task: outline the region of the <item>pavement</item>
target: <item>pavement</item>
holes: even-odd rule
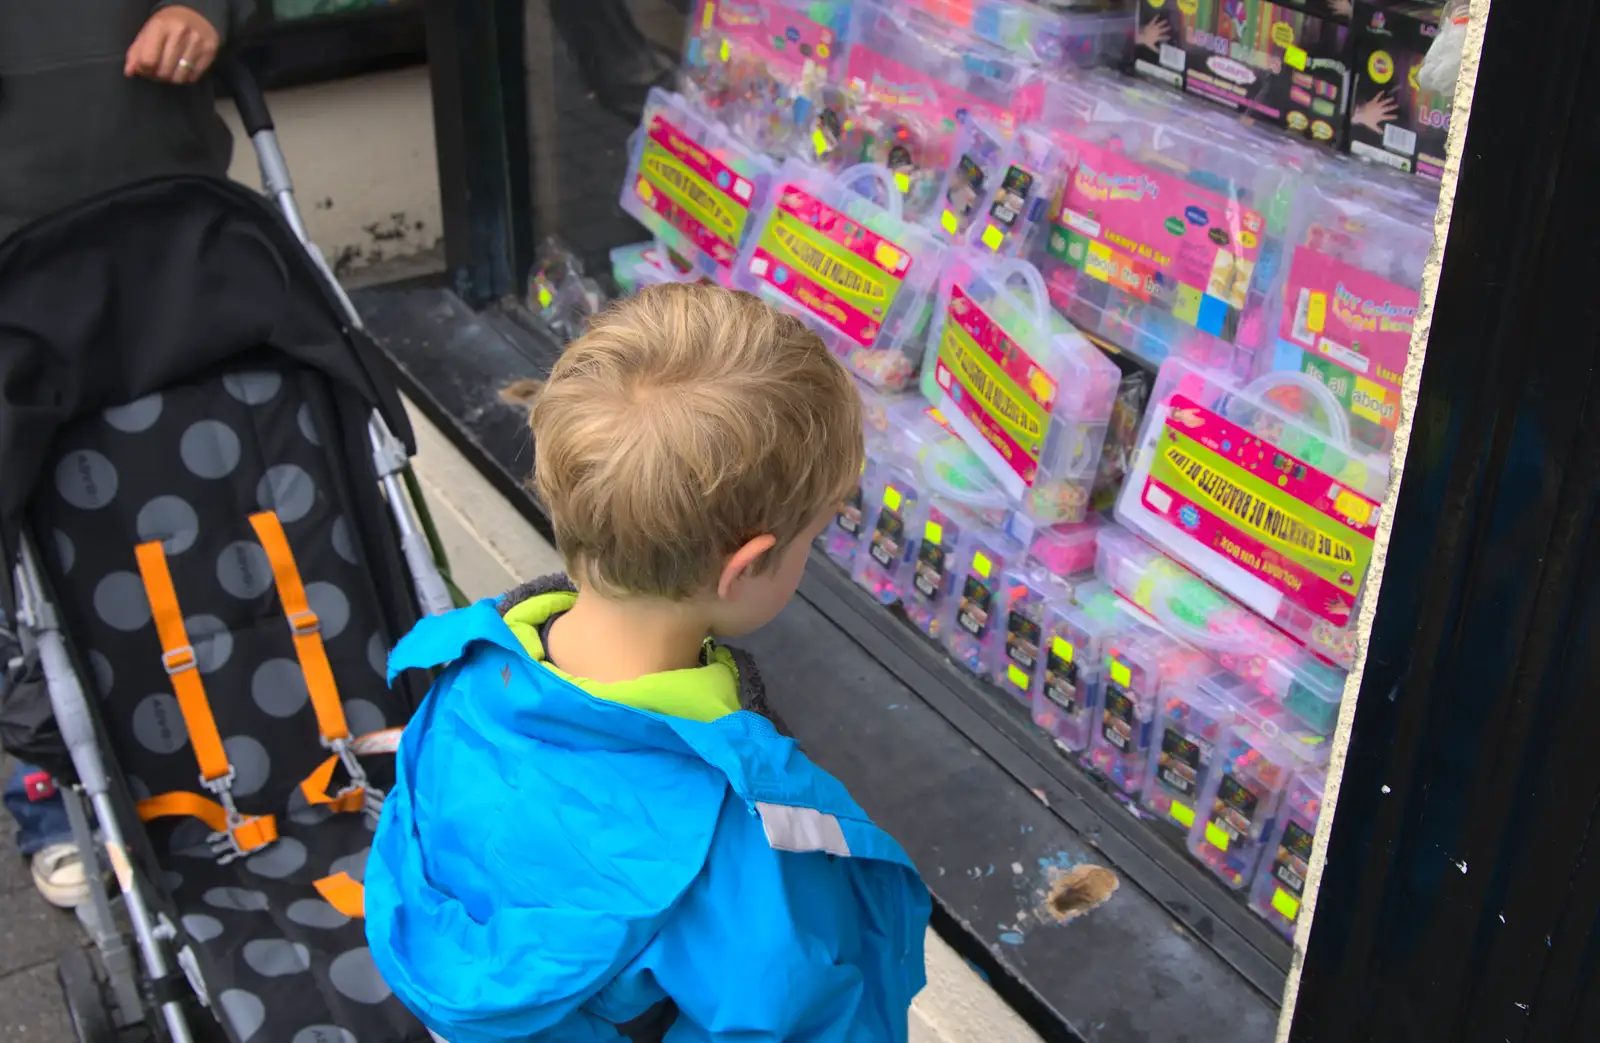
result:
[[[34,890],[29,862],[17,856],[11,842],[12,822],[0,814],[0,913],[0,1043],[71,1043],[73,1036],[55,977],[55,955],[64,950],[85,943],[74,915],[51,907]],[[10,776],[12,759],[0,753],[0,779]]]

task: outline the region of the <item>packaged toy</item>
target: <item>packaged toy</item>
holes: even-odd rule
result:
[[[695,270],[686,262],[654,241],[648,241],[615,248],[610,253],[613,279],[617,284],[622,296],[632,296],[646,286],[675,282],[688,282],[715,281]]]
[[[1136,70],[1139,74],[1246,113],[1310,141],[1331,146],[1340,143],[1350,103],[1349,25],[1331,16],[1322,0],[1201,0],[1197,3],[1174,4],[1164,0],[1139,0]]]
[[[1432,244],[1436,193],[1422,189],[1423,183],[1346,161],[1305,187],[1296,206],[1273,369],[1305,372],[1322,382],[1345,407],[1354,444],[1379,454],[1388,454],[1399,419],[1403,374],[1419,303],[1422,272]]]
[[[1043,677],[1044,635],[1047,616],[1073,605],[1077,585],[1091,580],[1095,532],[1102,526],[1097,522],[1042,531],[1034,538],[1023,561],[1007,570],[1001,579],[999,607],[1004,629],[995,629],[990,636],[995,646],[990,656],[995,684],[1030,708]]]
[[[1008,134],[1039,117],[1043,96],[1042,78],[1033,64],[954,29],[911,8],[881,0],[857,0],[853,9],[850,51],[843,83],[820,112],[813,142],[814,157],[835,168],[865,161],[883,165],[891,171],[907,217],[918,222],[936,210],[937,188],[952,157],[960,125],[970,117],[986,118]]]
[[[850,9],[849,0],[700,0],[691,16],[683,60],[684,91],[735,132],[738,138],[771,155],[791,155],[808,142],[822,88],[842,70],[846,56]]]
[[[954,572],[955,578],[943,626],[945,647],[954,660],[972,673],[985,678],[992,676],[994,634],[1003,621],[1000,603],[1002,577],[1024,554],[1023,548],[1006,536],[989,531],[969,532],[961,547]]]
[[[792,160],[781,168],[768,204],[754,220],[754,229],[733,273],[733,284],[795,315],[815,329],[858,377],[877,388],[897,389],[909,386],[915,378],[922,351],[922,341],[945,249],[929,231],[904,219],[902,199],[887,168],[862,164],[835,176]],[[881,202],[858,192],[876,190]]]
[[[1435,181],[1443,177],[1454,92],[1438,92],[1425,88],[1420,77],[1428,52],[1440,32],[1441,4],[1411,0],[1358,0],[1354,18],[1356,30],[1354,103],[1351,112],[1350,151],[1357,156]]]
[[[1293,727],[1280,709],[1267,700],[1249,701],[1247,685],[1223,671],[1198,682],[1220,699],[1234,698],[1236,711],[1233,723],[1224,730],[1199,799],[1195,821],[1187,836],[1190,852],[1233,890],[1242,889],[1252,881],[1263,853],[1268,847],[1282,799],[1295,775],[1325,765],[1330,745],[1324,737]]]
[[[1269,861],[1265,862],[1251,889],[1250,907],[1287,938],[1292,938],[1304,894],[1326,780],[1325,774],[1318,771],[1296,774],[1286,793],[1266,850]]]
[[[1101,100],[1076,131],[1055,135],[1068,153],[1070,169],[1049,228],[1030,255],[1046,278],[1052,303],[1079,327],[1153,368],[1171,354],[1251,376],[1271,358],[1260,350],[1271,345],[1265,315],[1279,291],[1282,241],[1294,192],[1310,162],[1310,152],[1177,95],[1167,98],[1121,89]]]
[[[908,395],[887,405],[883,412],[887,428],[886,437],[880,446],[884,453],[873,480],[865,488],[862,542],[855,557],[852,578],[883,604],[892,604],[899,599],[904,572],[916,557],[919,536],[914,523],[927,490],[922,480],[923,458],[932,445],[949,437],[918,395]]]
[[[973,117],[963,126],[954,158],[941,185],[936,231],[943,239],[1004,256],[1018,256],[1031,241],[1031,234],[1048,212],[1049,202],[1066,171],[1064,153],[1048,135],[1026,128],[1009,135],[982,118]]]
[[[1102,5],[1038,4],[1022,0],[912,0],[911,5],[988,43],[1018,55],[1047,69],[1121,63],[1126,55],[1134,22],[1129,12],[1092,9]]]
[[[991,261],[972,251],[951,257],[940,282],[940,297],[928,348],[940,410],[957,433],[998,478],[1023,515],[1042,526],[1084,519],[1121,373],[1116,366],[1050,308],[1038,271],[1024,261]]]
[[[880,482],[880,471],[890,455],[889,436],[894,417],[898,417],[907,397],[886,394],[867,386],[856,384],[862,402],[864,455],[860,482],[846,497],[835,519],[816,541],[830,559],[847,570],[852,568],[863,531],[867,492]]]
[[[1152,386],[1152,375],[1138,366],[1131,372],[1124,372],[1115,399],[1105,442],[1091,495],[1091,511],[1108,511],[1112,509],[1137,446],[1139,430]]]
[[[1089,763],[1122,792],[1137,798],[1147,777],[1159,700],[1172,684],[1206,669],[1202,655],[1150,625],[1131,619],[1107,639],[1104,659],[1106,678],[1099,724],[1091,737]]]
[[[1355,657],[1355,606],[1363,589],[1388,475],[1388,458],[1353,447],[1345,408],[1320,381],[1301,373],[1271,373],[1250,384],[1175,358],[1161,368],[1143,430],[1140,447],[1116,508],[1116,520],[1328,660],[1347,669]]]
[[[1110,526],[1098,538],[1096,573],[1123,597],[1155,619],[1164,629],[1206,653],[1210,658],[1251,684],[1260,695],[1277,700],[1306,727],[1323,735],[1331,734],[1337,719],[1346,673],[1314,656],[1293,639],[1120,526]]]
[[[913,529],[921,529],[915,559],[903,574],[900,595],[904,612],[913,625],[930,637],[943,640],[955,615],[952,610],[958,581],[963,579],[962,562],[970,564],[974,548],[1002,546],[1006,538],[997,531],[977,523],[971,514],[937,496],[932,496]]]
[[[1203,686],[1186,679],[1165,688],[1157,700],[1159,707],[1156,734],[1151,744],[1148,775],[1141,792],[1141,804],[1160,821],[1187,831],[1194,823],[1201,784],[1204,780],[1220,737],[1233,718],[1233,707]]]
[[[1096,584],[1103,591],[1099,597],[1085,585],[1078,587],[1074,604],[1051,606],[1046,612],[1041,646],[1043,662],[1042,675],[1033,693],[1033,720],[1070,752],[1081,753],[1089,747],[1092,735],[1101,720],[1106,645],[1115,629],[1131,618],[1104,584]]]
[[[699,273],[716,278],[733,264],[749,230],[751,215],[765,205],[775,168],[769,160],[716,121],[700,114],[681,96],[655,88],[649,93],[640,130],[631,138],[629,164],[619,201],[621,208],[643,224],[660,244],[689,261]]]

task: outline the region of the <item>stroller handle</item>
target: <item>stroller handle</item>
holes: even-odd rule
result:
[[[219,61],[216,68],[216,74],[234,101],[247,135],[253,138],[260,132],[273,130],[274,126],[271,114],[256,77],[237,52],[229,52]]]

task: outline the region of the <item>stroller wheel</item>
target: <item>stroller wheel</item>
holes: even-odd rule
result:
[[[85,949],[72,949],[61,954],[57,961],[57,976],[69,1011],[76,1040],[80,1043],[117,1043],[118,1037],[111,1012],[108,1006],[102,980],[92,955]]]

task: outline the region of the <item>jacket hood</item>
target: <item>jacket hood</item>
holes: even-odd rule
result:
[[[367,873],[368,935],[381,972],[432,1027],[449,1025],[450,1043],[527,1037],[564,1023],[640,952],[704,866],[730,789],[756,814],[758,804],[810,808],[834,817],[862,855],[910,864],[903,852],[871,823],[838,781],[821,771],[759,714],[741,711],[707,722],[670,718],[594,698],[532,660],[489,600],[423,621],[397,646],[390,660],[390,679],[409,668],[452,663],[407,729],[397,754],[397,784],[387,800]]]

